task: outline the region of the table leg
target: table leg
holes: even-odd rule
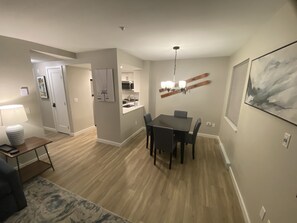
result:
[[[35,148],[34,150],[37,158],[39,161],[39,157],[37,152]]]
[[[53,170],[54,172],[55,170],[52,163],[51,159],[48,152],[47,147],[48,146],[44,145],[45,150],[47,154],[49,160],[52,168]]]
[[[183,164],[184,154],[184,143],[181,143],[181,164]]]
[[[181,142],[181,164],[183,164],[184,157],[184,153],[185,141],[186,134],[184,133],[182,133]]]
[[[177,156],[177,144],[176,147],[174,151],[173,152],[174,157],[176,158]]]
[[[16,159],[18,171],[20,179],[21,183],[22,182],[22,178],[20,168],[18,156],[16,156]]]
[[[153,156],[153,152],[154,138],[153,128],[151,128],[151,132],[150,147],[150,156]]]

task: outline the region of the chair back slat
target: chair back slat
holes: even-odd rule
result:
[[[148,125],[147,124],[152,121],[152,118],[150,113],[148,113],[144,115],[144,120],[147,132],[148,131],[150,130],[150,129]]]
[[[174,113],[175,118],[176,117],[183,118],[187,118],[187,111],[185,111],[175,110]]]
[[[193,131],[193,142],[191,143],[195,143],[197,135],[197,134],[201,125],[201,118],[198,118],[195,124]]]
[[[173,143],[174,145],[173,138],[174,136],[172,128],[168,128],[159,126],[154,126],[153,130],[154,134],[154,138],[155,146],[156,148],[170,153],[172,152],[174,148]]]

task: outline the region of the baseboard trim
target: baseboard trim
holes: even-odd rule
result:
[[[86,132],[95,128],[97,127],[93,126],[90,126],[90,127],[83,129],[77,132],[72,132],[68,134],[71,136],[77,136]]]
[[[112,145],[117,147],[121,147],[128,143],[131,140],[138,134],[146,128],[142,127],[135,132],[129,137],[121,143],[108,140],[100,138],[97,138],[97,142],[103,143],[105,144]]]
[[[56,132],[58,131],[54,128],[44,126],[43,129],[47,131]]]
[[[227,169],[228,169],[233,185],[234,188],[239,201],[240,205],[243,215],[245,222],[246,223],[251,223],[247,209],[244,201],[240,190],[238,185],[234,174],[232,168],[231,163],[229,159],[224,146],[222,142],[221,141],[219,136],[217,136],[220,146],[221,152],[223,156],[225,163]]]
[[[219,135],[218,137],[219,144],[220,146],[221,152],[223,156],[227,170],[230,166],[231,168],[231,163],[229,159],[224,146],[220,139]]]
[[[244,201],[239,188],[235,177],[233,172],[232,167],[229,167],[229,171],[232,181],[234,187],[240,204],[243,215],[245,222],[246,223],[251,223],[247,209]]]
[[[145,127],[142,127],[135,132],[129,137],[127,139],[122,142],[120,146],[122,147],[123,146],[129,142],[131,140],[142,131],[145,130]]]
[[[116,142],[104,139],[101,138],[97,138],[97,142],[106,144],[118,147],[120,147],[121,143]]]
[[[202,133],[198,133],[198,136],[209,138],[213,138],[218,139],[218,137],[219,136],[210,134]]]

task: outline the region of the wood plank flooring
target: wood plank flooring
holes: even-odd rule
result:
[[[109,210],[134,222],[148,223],[169,222],[179,223],[184,222],[189,223],[193,222],[206,223],[244,223],[242,213],[229,174],[224,165],[219,149],[218,142],[214,139],[199,137],[196,144],[196,159],[192,161],[191,150],[191,144],[186,147],[184,164],[180,164],[180,154],[173,160],[172,169],[168,169],[169,158],[167,154],[158,155],[156,167],[153,163],[153,158],[149,154],[149,150],[145,148],[146,136],[144,131],[139,134],[125,146],[120,148],[96,142],[96,131],[91,131],[75,137],[61,137],[49,136],[50,138],[54,137],[58,140],[48,145],[49,151],[56,171],[48,170],[42,176],[59,185],[83,197],[100,205]]]

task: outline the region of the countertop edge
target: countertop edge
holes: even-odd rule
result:
[[[123,111],[122,112],[123,116],[124,115],[128,113],[136,110],[140,108],[144,107],[144,105],[136,105],[138,106],[134,106],[129,108],[122,108]]]

